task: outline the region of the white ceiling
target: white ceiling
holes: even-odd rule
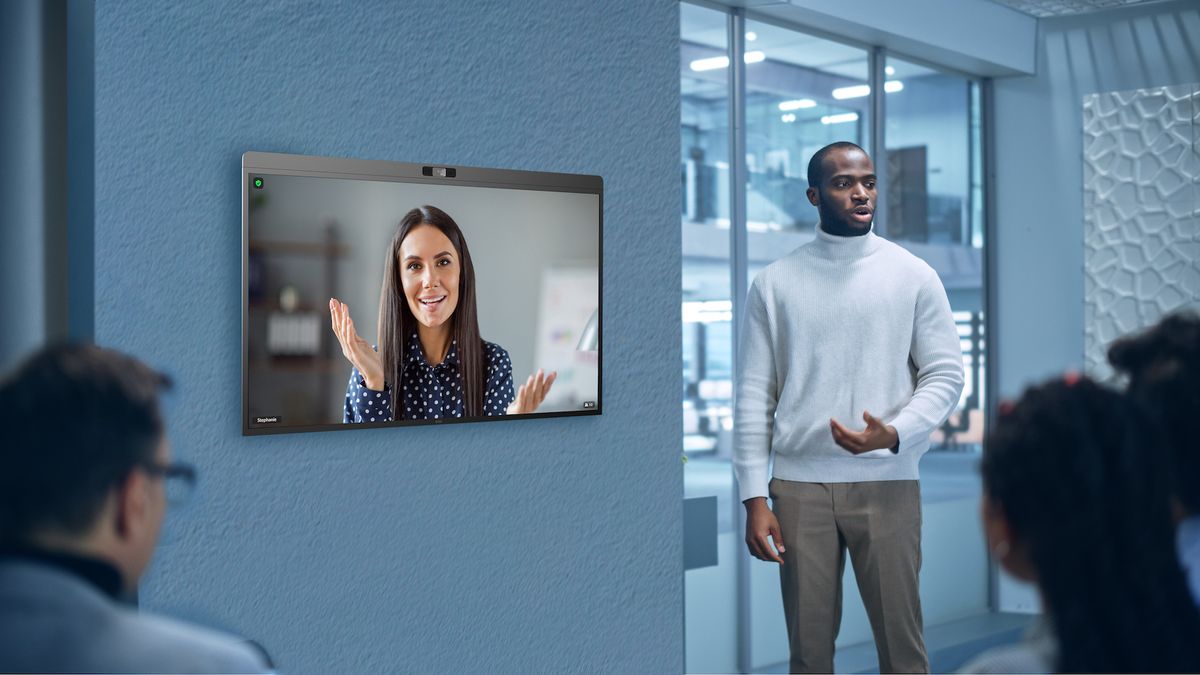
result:
[[[1038,18],[1043,18],[1079,14],[1114,8],[1159,1],[1160,0],[992,0],[992,1]]]
[[[746,52],[763,51],[767,60],[796,65],[866,82],[868,78],[868,55],[865,50],[760,22],[747,21],[747,33]],[[681,3],[681,40],[725,50],[727,43],[726,17],[724,13],[693,5]],[[910,78],[935,73],[931,69],[890,57],[887,64],[896,71],[888,79]]]

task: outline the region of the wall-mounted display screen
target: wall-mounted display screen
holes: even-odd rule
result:
[[[248,152],[242,162],[243,435],[553,416],[592,415],[601,413],[602,178],[595,176],[314,157]]]

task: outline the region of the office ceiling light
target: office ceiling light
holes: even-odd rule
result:
[[[729,59],[725,56],[719,56],[693,60],[690,64],[690,69],[695,72],[701,72],[726,68],[729,66]],[[757,63],[765,60],[765,54],[761,51],[745,52],[744,59],[745,64]]]
[[[835,99],[842,100],[863,97],[870,95],[870,86],[864,84],[838,88],[832,91],[832,95]],[[903,85],[902,81],[896,80],[885,82],[884,90],[888,93],[894,93],[903,90]]]
[[[885,69],[885,73],[887,76],[891,76],[895,74],[895,70],[894,67],[890,66],[886,66]]]
[[[859,118],[858,114],[851,112],[852,113],[847,113],[824,116],[820,118],[821,124],[828,125],[857,121]]]
[[[794,100],[784,101],[778,104],[779,110],[785,112],[815,107],[817,104],[814,100],[808,99],[800,99]]]
[[[722,69],[728,67],[729,63],[728,57],[722,56],[693,60],[690,64],[691,71],[699,72]]]
[[[870,86],[864,84],[837,88],[832,91],[832,95],[835,99],[842,100],[868,96],[870,93]]]
[[[756,33],[752,31],[748,31],[745,35],[746,40],[750,42],[756,41],[758,37]]]
[[[781,116],[781,121],[785,123],[792,123],[796,121],[796,115],[793,113],[787,113]]]

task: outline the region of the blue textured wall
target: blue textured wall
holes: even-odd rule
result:
[[[542,671],[679,672],[682,668],[678,124],[678,7],[673,0],[609,2],[237,2],[96,4],[96,334],[99,342],[125,349],[170,371],[180,383],[169,413],[175,452],[200,466],[203,492],[195,504],[176,514],[142,594],[145,607],[202,619],[261,640],[287,672]],[[252,150],[599,174],[606,180],[604,274],[605,311],[604,416],[589,418],[243,438],[240,429],[240,154]]]

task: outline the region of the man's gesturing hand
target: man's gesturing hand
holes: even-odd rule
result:
[[[899,444],[898,434],[894,428],[883,423],[865,410],[862,417],[867,424],[866,429],[860,432],[851,431],[834,419],[830,420],[831,433],[834,440],[838,445],[854,454],[858,454],[879,449],[893,449]]]
[[[764,496],[746,500],[745,505],[747,510],[746,543],[751,554],[760,560],[782,564],[784,562],[780,554],[786,551],[781,535],[778,520],[772,511],[768,508]],[[768,537],[774,540],[773,548]]]

